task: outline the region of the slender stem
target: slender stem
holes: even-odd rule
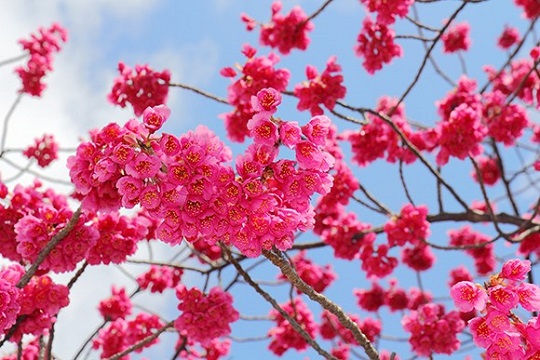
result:
[[[24,59],[29,55],[25,54],[21,54],[21,55],[8,59],[0,61],[0,66],[1,66],[7,65]]]
[[[191,91],[196,93],[205,97],[221,103],[229,105],[229,103],[226,99],[216,96],[204,91],[188,85],[181,83],[169,83],[168,85],[171,87],[177,87]]]
[[[2,137],[0,143],[0,155],[3,154],[5,147],[7,137],[7,133],[9,121],[14,111],[20,102],[20,101],[22,97],[22,93],[19,93],[15,99],[6,116],[4,120],[4,124],[2,133]]]
[[[318,9],[312,14],[307,18],[306,22],[312,20],[320,14],[322,13],[322,11],[334,0],[329,0],[325,1],[319,9]]]
[[[275,251],[277,252],[264,251],[263,255],[271,261],[275,265],[280,268],[282,272],[289,280],[296,287],[314,301],[318,303],[324,308],[336,316],[342,325],[351,331],[355,339],[364,349],[368,357],[372,360],[378,360],[379,356],[378,352],[357,325],[340,307],[325,296],[317,292],[302,280],[294,270],[290,264],[283,256],[281,252]]]

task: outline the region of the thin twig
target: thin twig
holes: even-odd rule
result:
[[[191,91],[196,93],[205,97],[221,103],[229,105],[229,102],[225,99],[214,95],[204,91],[188,85],[181,83],[169,83],[168,85],[171,87],[177,87]]]

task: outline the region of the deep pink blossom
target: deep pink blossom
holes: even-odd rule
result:
[[[136,65],[134,70],[120,61],[118,65],[118,70],[120,74],[115,80],[111,91],[107,96],[110,102],[121,107],[125,107],[128,103],[132,106],[136,116],[140,116],[147,107],[152,107],[165,104],[167,99],[170,79],[170,73],[167,69],[160,72],[155,71],[147,65]]]
[[[490,186],[495,185],[500,178],[501,174],[499,164],[496,158],[482,156],[474,160],[477,162],[478,170],[482,184]],[[474,168],[471,172],[472,178],[477,182],[479,182],[477,171]]]
[[[414,3],[414,0],[396,0],[392,1],[378,0],[360,0],[366,7],[370,12],[375,12],[378,14],[376,19],[377,23],[388,25],[392,24],[396,21],[396,17],[404,18],[407,14],[410,6]]]
[[[446,31],[441,37],[443,44],[443,49],[445,53],[453,53],[460,50],[467,51],[471,45],[471,41],[469,37],[470,26],[467,22],[462,22],[449,27]]]
[[[527,275],[531,270],[531,264],[530,260],[510,259],[503,264],[500,274],[501,278],[516,282],[525,280]]]
[[[323,267],[316,264],[306,257],[306,251],[300,251],[298,254],[291,258],[294,268],[301,279],[309,285],[316,291],[320,293],[324,291],[335,280],[337,276],[333,270],[331,265],[327,265]],[[282,273],[277,277],[282,280],[287,279]]]
[[[180,281],[183,271],[179,268],[175,268],[168,266],[160,266],[152,265],[149,271],[146,272],[137,277],[137,282],[142,289],[149,289],[153,293],[162,293],[165,289],[172,288],[176,287]]]
[[[294,94],[299,100],[297,107],[299,111],[309,110],[313,116],[323,114],[324,110],[320,107],[323,105],[329,110],[333,110],[337,101],[344,98],[346,94],[346,89],[343,85],[343,77],[341,73],[341,66],[336,63],[337,57],[333,56],[328,59],[325,70],[319,75],[316,69],[309,64],[306,69],[307,81],[296,85],[294,89]]]
[[[53,54],[61,50],[61,44],[67,41],[67,31],[63,27],[56,23],[47,28],[38,28],[38,34],[32,34],[29,40],[23,39],[19,41],[25,51],[29,52],[29,58],[26,66],[18,66],[15,71],[21,79],[22,83],[22,88],[18,91],[40,97],[46,86],[42,81],[42,78],[53,69],[52,63],[53,59]]]
[[[408,243],[415,245],[428,239],[430,233],[429,224],[426,219],[428,212],[428,208],[424,205],[414,206],[411,204],[407,204],[401,208],[400,216],[390,219],[384,226],[384,231],[387,235],[390,246],[402,246]]]
[[[526,18],[531,20],[539,16],[540,16],[540,4],[535,0],[514,0],[514,3],[519,6],[523,8],[524,11],[522,15]]]
[[[230,323],[239,319],[239,314],[232,305],[232,296],[226,292],[217,287],[212,288],[208,294],[203,293],[197,288],[188,289],[181,285],[176,289],[176,294],[180,302],[177,308],[182,312],[173,325],[180,332],[185,334],[194,341],[199,342],[203,345],[207,345],[214,339],[231,334]]]
[[[289,54],[292,49],[297,48],[301,50],[306,50],[310,42],[308,34],[314,27],[313,23],[309,19],[300,6],[293,7],[287,16],[280,13],[282,6],[281,1],[276,1],[272,3],[272,17],[270,23],[261,25],[260,42],[263,45],[269,46],[273,48],[277,48],[279,52],[285,55]],[[248,21],[248,30],[250,27],[251,21]]]
[[[131,314],[133,306],[129,297],[126,293],[126,289],[114,286],[112,288],[112,295],[108,298],[101,301],[98,306],[98,310],[103,318],[108,321],[113,321],[120,318],[125,320],[127,316]]]
[[[518,43],[521,39],[519,31],[517,28],[509,26],[506,25],[503,31],[497,41],[497,44],[501,49],[506,50],[510,48],[514,45]]]
[[[372,287],[369,289],[354,289],[353,292],[357,299],[358,306],[363,309],[367,311],[377,311],[380,307],[384,305],[386,301],[386,293],[384,289],[376,282],[372,282]]]
[[[460,311],[465,312],[471,311],[473,308],[480,311],[485,308],[488,296],[485,290],[469,281],[461,281],[452,286],[450,294],[456,306]]]
[[[43,168],[48,166],[50,163],[58,158],[58,144],[55,140],[53,135],[46,134],[41,138],[35,139],[34,144],[25,149],[22,154],[29,158],[34,158],[37,162],[39,166]]]
[[[393,30],[384,24],[373,22],[369,16],[366,16],[363,22],[363,26],[357,38],[357,44],[354,49],[357,56],[362,57],[364,60],[362,65],[369,74],[373,74],[377,71],[381,69],[383,65],[391,62],[393,58],[402,56],[402,49],[399,45],[394,43],[395,34]]]

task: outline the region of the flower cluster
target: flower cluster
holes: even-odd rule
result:
[[[514,27],[509,26],[505,26],[503,31],[497,41],[497,44],[501,49],[506,50],[510,49],[512,46],[520,42],[521,40],[520,34],[518,29]]]
[[[340,74],[341,70],[341,66],[336,63],[336,57],[332,56],[327,62],[325,70],[319,75],[317,69],[309,64],[306,68],[307,81],[295,86],[294,95],[300,99],[297,107],[299,111],[309,110],[313,116],[323,114],[324,112],[320,105],[323,105],[330,110],[334,109],[337,100],[344,98],[346,93],[346,88],[342,85],[344,77]]]
[[[32,34],[30,39],[23,39],[19,41],[25,51],[29,52],[29,58],[25,67],[21,66],[17,67],[15,71],[21,79],[22,83],[22,88],[20,92],[40,97],[46,86],[41,79],[52,69],[53,53],[61,51],[61,43],[67,41],[67,32],[63,27],[56,23],[47,28],[39,28],[39,34]]]
[[[38,336],[47,334],[52,324],[56,320],[56,316],[60,309],[69,304],[69,289],[64,285],[54,283],[50,277],[46,275],[34,276],[26,286],[21,291],[19,295],[19,300],[20,310],[18,314],[22,319],[16,328],[13,335],[9,341],[18,342],[24,334],[30,334]]]
[[[402,318],[402,325],[405,331],[411,333],[409,340],[413,350],[417,355],[422,356],[431,357],[434,353],[445,354],[451,354],[460,348],[460,342],[457,338],[457,334],[461,332],[465,327],[465,323],[460,317],[458,311],[452,311],[445,313],[444,305],[432,303],[428,303],[421,306],[416,310],[409,313]]]
[[[336,278],[336,274],[332,269],[331,265],[327,265],[323,267],[319,266],[306,257],[306,251],[302,249],[298,254],[291,258],[292,263],[300,278],[309,285],[316,291],[320,293],[324,291]],[[286,278],[281,272],[277,278],[284,281]]]
[[[176,287],[180,281],[183,272],[180,268],[176,268],[169,266],[161,266],[151,265],[150,270],[144,273],[137,277],[137,282],[142,289],[150,289],[150,292],[155,293],[162,293],[165,289],[172,288]]]
[[[485,185],[491,186],[497,183],[501,176],[500,168],[498,162],[496,158],[482,156],[474,160],[477,162],[481,182]],[[479,182],[478,174],[474,169],[471,173],[471,175],[476,182]]]
[[[479,275],[486,275],[492,272],[495,268],[496,261],[494,253],[494,247],[490,240],[490,238],[485,235],[471,229],[470,226],[467,225],[459,229],[451,230],[448,231],[450,239],[450,245],[454,246],[477,245],[464,251],[468,254],[471,255],[474,259],[476,270]]]
[[[348,344],[359,345],[352,332],[341,324],[335,315],[326,310],[324,310],[321,315],[322,320],[319,329],[319,331],[323,339],[330,340],[337,337],[339,341]],[[382,329],[380,321],[368,317],[362,320],[356,315],[349,315],[350,319],[354,322],[371,343],[379,336]]]
[[[113,321],[117,319],[124,319],[131,314],[133,305],[132,305],[130,297],[126,293],[125,288],[120,288],[113,285],[112,291],[112,295],[108,298],[101,301],[98,306],[98,310],[103,318],[108,321]]]
[[[229,352],[231,344],[231,340],[227,339],[222,340],[220,339],[214,339],[208,344],[203,346],[192,341],[184,336],[180,336],[176,346],[178,353],[180,359],[193,360],[198,360],[202,359],[209,360],[218,360],[227,355]]]
[[[443,51],[446,53],[453,53],[461,50],[463,51],[467,51],[471,45],[471,41],[469,35],[470,27],[468,23],[459,23],[448,28],[446,32],[440,37],[443,43]]]
[[[159,72],[153,70],[147,65],[136,65],[134,70],[121,61],[118,65],[118,70],[120,74],[114,81],[113,87],[111,91],[107,96],[110,102],[123,108],[129,103],[132,107],[136,116],[140,116],[147,107],[152,107],[166,103],[169,88],[170,78],[170,73],[167,69]]]
[[[123,351],[153,334],[154,331],[160,329],[164,324],[157,315],[144,313],[139,313],[136,317],[130,320],[119,318],[113,321],[106,327],[100,330],[96,339],[93,340],[92,347],[95,349],[101,349],[100,359],[106,359]],[[152,346],[159,342],[159,338],[157,337],[152,340],[137,348],[136,352],[140,353],[144,349]],[[120,360],[129,360],[129,354],[120,358]]]
[[[398,286],[397,280],[391,278],[389,282],[390,287],[386,290],[376,282],[373,282],[370,289],[354,289],[353,293],[357,298],[358,305],[361,309],[372,312],[376,312],[382,307],[386,305],[391,312],[409,309],[410,310],[417,310],[418,307],[431,301],[432,297],[430,293],[421,291],[416,288],[410,288],[408,292]]]
[[[256,95],[259,91],[265,88],[272,88],[280,92],[285,91],[289,80],[290,74],[288,70],[284,69],[275,69],[274,67],[279,60],[278,56],[274,54],[267,56],[255,57],[256,53],[256,49],[246,44],[241,52],[248,58],[241,70],[240,78],[234,81],[228,88],[228,102],[235,107],[233,111],[223,115],[226,127],[227,135],[232,141],[243,142],[245,138],[249,133],[247,126],[248,121],[255,115],[256,110],[252,108],[252,96]],[[232,67],[222,69],[221,74],[232,79],[236,77],[237,73]]]
[[[514,0],[514,3],[519,6],[523,8],[524,12],[523,11],[523,16],[528,19],[534,19],[540,16],[540,4],[535,0]]]
[[[55,140],[53,135],[45,134],[41,139],[35,139],[34,144],[30,146],[23,151],[23,155],[30,159],[32,158],[36,160],[39,166],[43,168],[48,166],[50,163],[58,158],[58,144]]]
[[[355,48],[356,55],[364,59],[362,64],[364,68],[369,74],[373,74],[377,71],[381,69],[383,65],[391,62],[393,58],[402,56],[402,48],[394,42],[395,34],[393,30],[386,24],[375,22],[367,15],[363,22],[363,26],[357,38],[357,44]]]
[[[531,359],[540,355],[540,344],[537,337],[539,326],[536,315],[528,323],[524,323],[511,311],[520,304],[526,311],[535,312],[540,310],[540,289],[534,284],[524,282],[531,269],[531,263],[527,260],[513,259],[504,263],[500,272],[490,277],[489,281],[483,285],[473,283],[469,281],[461,281],[452,286],[451,295],[457,308],[465,313],[474,309],[480,311],[484,314],[475,317],[468,323],[475,344],[486,349],[487,356],[491,358],[524,358]]]
[[[282,316],[277,310],[273,309],[270,312],[270,316],[276,323],[275,327],[271,328],[268,333],[271,339],[269,346],[270,351],[276,355],[280,356],[290,349],[295,349],[300,351],[306,349],[308,345],[307,341],[294,329],[287,319]],[[317,325],[314,321],[313,316],[309,309],[298,296],[291,301],[284,304],[280,304],[280,307],[289,315],[298,322],[303,329],[314,339],[317,329]]]
[[[19,298],[20,296],[21,290],[15,286],[24,273],[24,268],[18,264],[12,264],[0,270],[0,334],[3,334],[14,325],[20,310]]]
[[[185,335],[190,339],[203,345],[207,345],[213,340],[231,333],[230,323],[234,322],[239,319],[239,314],[232,305],[232,296],[226,292],[217,287],[212,288],[208,294],[204,294],[197,288],[188,289],[181,285],[177,287],[176,294],[180,302],[177,308],[182,312],[174,323],[175,328],[179,331],[181,335]]]
[[[529,124],[528,116],[526,110],[522,105],[513,103],[506,104],[506,96],[499,90],[484,94],[482,114],[488,130],[488,135],[492,137],[495,141],[504,143],[507,146],[512,146],[523,133],[524,130]]]
[[[377,17],[376,19],[377,23],[388,25],[392,24],[396,21],[396,17],[404,18],[407,14],[411,5],[414,3],[414,0],[397,0],[393,1],[377,0],[360,0],[366,7],[370,12],[377,12]]]
[[[290,12],[286,15],[281,14],[282,5],[281,1],[274,1],[271,6],[272,14],[270,23],[261,25],[260,42],[263,45],[278,49],[281,54],[288,55],[292,49],[297,48],[301,50],[306,50],[310,41],[307,34],[315,27],[309,19],[300,6],[293,7]],[[246,24],[248,31],[253,30],[256,24],[249,16],[243,13],[242,19]]]
[[[522,59],[512,60],[508,69],[501,71],[489,65],[484,65],[484,70],[487,74],[489,80],[492,84],[494,93],[498,91],[507,96],[516,93],[518,98],[528,104],[533,104],[535,100],[538,106],[538,101],[540,82],[538,75],[534,72],[534,58],[524,58]]]
[[[363,167],[378,159],[386,156],[386,160],[391,163],[398,161],[402,161],[408,164],[415,161],[416,157],[406,146],[402,144],[402,140],[392,127],[378,116],[372,114],[368,114],[369,123],[365,125],[360,129],[356,131],[346,131],[340,136],[351,143],[353,155],[353,162]],[[376,108],[376,112],[386,115],[391,114],[390,118],[396,127],[398,127],[403,134],[420,149],[425,149],[430,147],[425,143],[422,133],[414,133],[407,122],[403,105],[397,106],[397,99],[390,98],[385,96],[379,99]]]
[[[415,206],[411,204],[406,204],[401,210],[400,214],[397,218],[393,218],[384,225],[384,231],[387,235],[390,246],[402,246],[408,243],[415,245],[428,239],[430,232],[429,227],[429,223],[426,219],[428,213],[428,209],[426,205]]]

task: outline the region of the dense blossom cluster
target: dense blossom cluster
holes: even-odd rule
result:
[[[34,140],[34,144],[25,149],[23,153],[28,159],[32,158],[36,160],[39,166],[43,168],[48,166],[52,162],[58,158],[58,144],[55,140],[53,135],[49,134],[45,134],[42,138],[36,139]]]
[[[443,304],[428,303],[421,306],[416,310],[411,312],[403,317],[402,324],[405,331],[411,333],[409,340],[413,350],[417,355],[429,357],[436,353],[443,354],[451,354],[460,348],[460,342],[456,336],[465,328],[465,323],[460,317],[458,311],[451,311],[446,313]]]
[[[498,46],[503,49],[506,50],[510,48],[514,45],[518,43],[521,39],[519,31],[517,28],[509,26],[505,26],[503,31],[497,41]]]
[[[28,94],[40,97],[46,86],[42,81],[43,77],[53,69],[52,64],[53,58],[53,54],[61,50],[61,44],[67,41],[67,32],[63,27],[56,23],[47,28],[39,28],[38,34],[32,34],[30,39],[23,39],[19,41],[25,51],[30,55],[26,66],[18,66],[15,70],[22,82],[22,87],[19,92]]]
[[[130,297],[126,293],[125,288],[120,288],[113,285],[112,291],[112,295],[108,298],[101,301],[98,306],[98,310],[104,319],[109,321],[113,321],[117,319],[126,319],[127,316],[131,314],[133,306]]]
[[[136,116],[140,116],[147,107],[152,107],[166,103],[171,75],[167,69],[160,72],[152,70],[148,65],[136,65],[134,69],[128,66],[121,61],[118,65],[118,70],[120,74],[115,80],[111,91],[108,95],[108,98],[111,103],[124,107],[129,103],[132,107]]]
[[[466,225],[458,229],[447,231],[450,238],[450,245],[454,246],[475,245],[477,246],[465,250],[465,252],[473,257],[476,270],[479,275],[486,275],[490,273],[495,269],[496,261],[494,251],[494,247],[490,240],[490,238],[483,234],[473,230],[470,226]]]
[[[174,325],[180,334],[186,336],[193,341],[207,346],[212,340],[229,335],[231,331],[230,324],[238,320],[239,314],[232,305],[232,296],[218,287],[213,287],[207,295],[196,288],[187,289],[184,285],[179,285],[175,293],[180,301],[178,308],[181,312],[180,316],[175,321]]]
[[[276,322],[275,326],[270,329],[269,334],[271,341],[268,348],[276,355],[280,356],[290,349],[303,350],[308,347],[308,343],[293,327],[288,320],[284,317],[276,310],[272,309],[269,316]],[[280,307],[302,327],[310,337],[314,338],[318,328],[311,312],[299,296],[284,304],[280,304]]]
[[[357,38],[357,44],[355,48],[356,55],[364,59],[362,64],[365,70],[370,74],[374,74],[376,71],[381,70],[383,65],[391,62],[393,58],[402,56],[402,48],[394,42],[395,36],[395,32],[386,24],[375,22],[367,15],[363,22],[363,26]]]
[[[123,351],[133,345],[138,343],[152,334],[157,330],[164,326],[164,324],[157,315],[149,314],[143,312],[138,314],[130,320],[119,318],[111,322],[104,328],[99,331],[97,338],[93,340],[92,345],[95,350],[101,349],[100,359],[106,359]],[[135,351],[141,353],[145,347],[149,347],[159,342],[159,338],[155,338],[147,342],[136,349]],[[129,360],[129,354],[119,358],[121,360]]]
[[[297,107],[299,111],[309,110],[313,116],[323,114],[324,110],[320,107],[323,105],[330,110],[333,110],[337,101],[345,97],[346,93],[346,88],[342,85],[344,77],[340,74],[341,70],[341,66],[336,63],[336,57],[334,56],[327,61],[326,69],[319,75],[317,69],[309,64],[306,68],[307,81],[296,85],[294,91],[294,95],[300,99]]]
[[[381,24],[389,25],[394,23],[397,17],[403,18],[408,14],[409,8],[414,2],[414,0],[397,0],[393,1],[377,0],[360,0],[366,7],[370,12],[376,12],[377,16],[376,21]]]
[[[21,294],[21,290],[16,285],[24,273],[24,269],[18,264],[14,264],[0,269],[0,297],[1,301],[0,306],[0,334],[3,334],[14,325],[21,308],[19,301]]]
[[[467,51],[471,45],[471,41],[469,37],[470,26],[466,23],[459,23],[450,27],[441,37],[443,44],[443,51],[446,53],[453,53],[459,51]]]
[[[162,293],[166,289],[171,288],[175,288],[180,281],[183,271],[179,268],[174,268],[170,266],[161,266],[151,265],[150,269],[146,272],[137,277],[137,282],[142,289],[149,289],[153,293]]]
[[[519,358],[534,359],[540,356],[540,344],[538,340],[538,332],[539,326],[536,314],[526,323],[520,320],[512,311],[520,305],[529,312],[536,312],[540,310],[540,288],[524,281],[531,270],[531,263],[527,260],[513,259],[504,263],[500,272],[491,276],[488,282],[483,285],[475,284],[470,281],[461,281],[452,286],[451,295],[457,308],[464,312],[476,309],[483,314],[472,318],[468,325],[476,345],[486,349],[487,358]]]
[[[479,182],[479,179],[485,185],[491,186],[497,183],[501,176],[500,166],[499,165],[496,158],[482,156],[475,160],[477,162],[479,177],[477,173],[474,169],[471,173],[472,176],[475,181]]]
[[[234,106],[234,110],[223,115],[224,118],[227,135],[232,141],[243,142],[246,136],[250,136],[246,125],[256,112],[252,106],[252,97],[265,88],[272,88],[280,92],[285,91],[290,77],[290,72],[285,69],[274,69],[279,60],[279,56],[272,54],[264,56],[255,57],[257,50],[246,44],[241,52],[246,56],[247,60],[240,70],[240,77],[231,83],[228,88],[228,101],[230,105]],[[226,77],[233,79],[238,75],[232,67],[227,67],[221,70],[221,74]]]
[[[309,19],[300,6],[293,7],[290,12],[286,15],[281,14],[282,5],[281,1],[274,1],[271,6],[272,16],[270,23],[261,25],[260,42],[263,45],[278,49],[281,54],[288,55],[292,49],[296,48],[302,50],[306,50],[310,41],[307,34],[315,27]],[[254,30],[256,22],[247,15],[243,13],[242,19],[246,24],[248,31]]]

